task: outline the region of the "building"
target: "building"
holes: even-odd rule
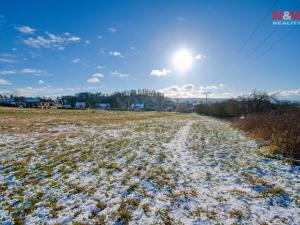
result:
[[[47,99],[49,100],[38,98],[30,98],[20,97],[16,97],[14,98],[8,98],[0,99],[0,105],[3,106],[21,107],[38,108],[49,108],[53,102],[54,101]]]
[[[42,103],[41,99],[37,98],[25,98],[24,101],[20,102],[20,107],[23,104],[24,107],[38,107],[42,105]]]
[[[142,103],[139,103],[135,104],[131,104],[131,110],[136,111],[142,111],[144,108],[144,104]]]
[[[108,103],[96,103],[95,108],[102,109],[102,110],[106,110],[110,109],[110,104]]]
[[[15,106],[16,106],[16,100],[13,98],[2,98],[4,99],[0,99],[0,106],[12,106],[10,107]]]
[[[87,105],[86,102],[76,102],[75,104],[75,108],[78,109],[86,109]]]
[[[61,104],[62,102],[61,107],[58,108],[67,109],[72,109],[72,105],[66,100],[61,101]]]

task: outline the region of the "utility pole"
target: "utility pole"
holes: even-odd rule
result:
[[[208,95],[211,93],[209,92],[203,92],[203,93],[205,96],[206,101],[206,105],[208,105]]]

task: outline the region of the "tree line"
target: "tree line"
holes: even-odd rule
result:
[[[298,105],[289,102],[283,101],[279,101],[274,95],[270,95],[264,92],[253,91],[250,95],[241,96],[237,98],[225,100],[221,102],[218,102],[210,104],[199,104],[195,106],[195,111],[199,114],[207,115],[222,118],[238,117],[253,113],[262,113],[271,111],[280,108],[290,107]]]
[[[110,107],[114,109],[126,110],[133,104],[144,104],[145,110],[164,110],[169,107],[172,107],[174,104],[167,98],[161,93],[154,90],[144,89],[139,89],[137,90],[129,90],[121,92],[115,92],[111,94],[100,93],[102,92],[96,93],[84,92],[73,95],[68,95],[60,97],[59,100],[64,104],[68,104],[74,106],[78,102],[86,102],[88,105],[88,107],[94,107],[98,104],[110,104]]]

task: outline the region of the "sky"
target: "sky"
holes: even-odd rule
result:
[[[203,97],[207,91],[210,97],[226,98],[247,94],[254,90],[265,91],[286,99],[300,100],[300,26],[281,26],[272,24],[272,10],[300,10],[300,0],[221,0],[181,0],[117,0],[106,1],[96,0],[82,1],[56,0],[47,1],[31,0],[24,1],[8,0],[1,0],[0,11],[0,93],[30,96],[56,96],[88,91],[93,92],[111,93],[117,91],[146,88],[160,91],[171,97]],[[187,68],[180,70],[188,58],[189,62]],[[179,53],[187,52],[187,56]]]

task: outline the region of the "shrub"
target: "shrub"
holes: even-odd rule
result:
[[[254,91],[251,95],[247,96],[243,96],[236,99],[232,99],[221,101],[223,102],[218,102],[210,104],[200,104],[195,106],[195,112],[206,115],[223,118],[234,117],[238,117],[242,115],[253,113],[262,112],[266,112],[276,108],[278,104],[278,102],[273,96],[263,92],[258,92]]]
[[[298,159],[300,159],[300,108],[293,106],[282,106],[268,112],[260,113],[255,113],[247,115],[244,119],[240,119],[234,122],[234,126],[243,130],[249,133],[252,137],[259,138],[265,140],[269,142],[270,146],[271,153],[281,153],[286,156]]]
[[[195,105],[195,110],[197,113],[212,116],[222,118],[231,117],[235,117],[240,116],[243,112],[243,110],[242,105],[240,101],[234,99],[230,99],[223,102],[220,102],[209,104],[210,105],[200,104],[196,106]]]
[[[243,119],[235,120],[234,126],[248,132],[253,137],[262,139],[268,141],[270,145],[269,148],[269,152],[273,154],[281,153],[285,156],[297,159],[300,159],[300,109],[297,105],[286,102],[281,102],[277,100],[272,96],[262,92],[258,92],[254,91],[251,95],[206,105],[202,104],[195,106],[195,111],[200,114],[222,118],[228,118],[245,116]]]

